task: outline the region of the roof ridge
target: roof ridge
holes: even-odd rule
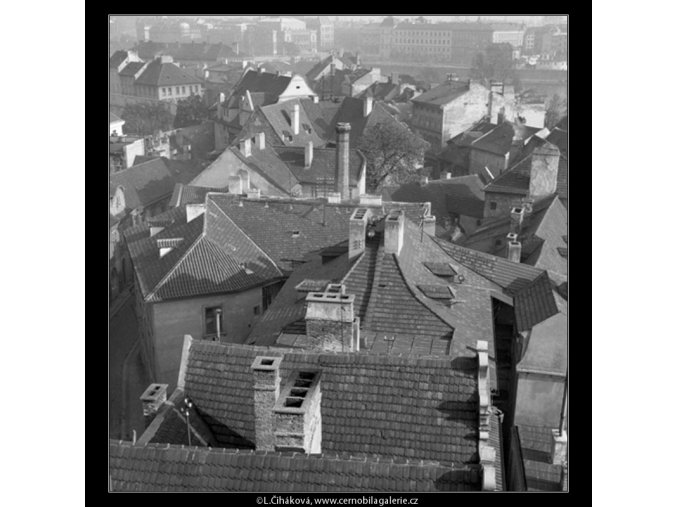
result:
[[[185,260],[188,255],[197,245],[204,236],[204,231],[197,236],[195,240],[186,250],[180,258],[169,271],[165,274],[144,299],[145,301],[149,301],[153,297],[157,294],[156,293],[161,287]]]
[[[257,249],[261,251],[264,255],[272,264],[280,275],[280,276],[284,276],[281,270],[277,264],[259,244],[252,238],[241,229],[232,219],[220,206],[215,200],[211,199],[217,209],[222,213],[224,217],[254,245]],[[210,197],[207,195],[206,200]]]

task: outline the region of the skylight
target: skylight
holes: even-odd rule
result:
[[[450,286],[442,285],[419,285],[418,287],[423,293],[427,297],[433,299],[442,300],[446,300],[453,299],[455,296]]]
[[[457,273],[449,263],[431,262],[424,262],[424,266],[426,266],[431,272],[437,276],[444,277],[451,277],[456,275]]]

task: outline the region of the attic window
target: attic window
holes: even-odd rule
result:
[[[419,285],[418,287],[423,293],[427,297],[432,299],[443,300],[449,300],[454,298],[455,296],[450,286],[442,285]]]
[[[298,238],[300,235],[300,231],[296,230],[294,231],[292,231],[292,238]]]
[[[285,130],[283,130],[283,136],[284,140],[290,142],[293,140],[293,136],[292,135],[289,131]]]
[[[425,262],[424,264],[431,272],[437,276],[442,277],[452,277],[457,274],[453,267],[449,263],[431,262]]]

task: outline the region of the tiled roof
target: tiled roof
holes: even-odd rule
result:
[[[190,204],[203,203],[205,202],[205,198],[208,192],[227,192],[227,189],[210,188],[187,185],[181,183],[177,183],[174,188],[174,191],[169,202],[169,207],[181,207]]]
[[[550,459],[552,433],[550,428],[520,424],[518,428],[528,491],[562,491],[560,484],[562,472],[562,466],[551,464]]]
[[[147,62],[129,62],[119,73],[120,76],[134,76]]]
[[[111,482],[111,491],[136,492],[225,492],[229,491],[274,492],[390,492],[478,491],[480,487],[480,476],[476,466],[454,467],[433,462],[410,460],[365,459],[359,455],[325,453],[321,456],[298,453],[278,453],[149,444],[145,446],[136,446],[129,442],[111,442],[109,446]]]
[[[469,88],[467,82],[457,81],[451,81],[453,82],[444,83],[416,97],[412,101],[416,103],[421,103],[440,106],[446,105],[469,91]]]
[[[476,361],[459,362],[450,357],[398,356],[363,353],[315,353],[237,345],[230,345],[194,340],[189,351],[185,379],[185,392],[195,404],[221,446],[227,447],[252,448],[254,444],[254,401],[252,363],[257,355],[283,356],[280,372],[283,383],[293,370],[322,369],[322,452],[362,453],[390,458],[422,459],[450,463],[477,463],[477,427],[478,405]]]
[[[511,168],[501,174],[489,183],[485,188],[485,193],[510,193],[520,195],[527,195],[529,191],[531,162],[531,156],[526,157]]]
[[[189,84],[200,84],[201,80],[191,75],[173,63],[163,63],[159,58],[150,63],[140,76],[136,80],[134,84],[156,86],[169,86]]]
[[[389,100],[397,94],[399,90],[399,86],[397,84],[390,82],[383,83],[379,82],[375,82],[360,94],[358,95],[358,99],[367,96],[373,97],[374,100]]]
[[[532,211],[524,217],[517,239],[522,243],[522,253],[527,264],[565,275],[567,274],[567,261],[559,253],[558,249],[568,246],[562,237],[567,231],[567,212],[556,194],[541,199],[533,204]],[[461,241],[464,246],[501,256],[505,255],[505,238],[511,230],[511,222],[510,217],[503,217],[488,222]],[[499,239],[503,240],[502,246],[496,247],[494,242]]]
[[[553,293],[550,280],[546,271],[544,272],[531,283],[517,292],[514,297],[515,319],[516,328],[519,332],[531,329],[537,324],[551,317],[559,312]]]
[[[306,183],[316,183],[328,179],[334,180],[337,178],[336,155],[336,148],[313,148],[313,158],[311,166],[307,168],[305,166],[305,155],[304,148],[300,147],[276,147],[275,149],[279,157],[289,168],[299,182]],[[350,149],[349,163],[350,181],[350,185],[356,186],[363,166],[366,162],[362,155],[355,149]]]
[[[307,103],[312,103],[312,100],[306,99],[293,99],[280,103],[272,104],[261,107],[261,112],[274,130],[277,136],[282,142],[283,145],[292,146],[305,146],[310,140],[316,148],[322,146],[327,142],[323,135],[325,131],[321,127],[319,131],[306,110]],[[299,134],[293,134],[292,121],[293,109],[295,105],[299,106]],[[292,140],[288,141],[285,137],[285,133],[292,136]]]
[[[316,132],[325,142],[333,137],[335,130],[335,118],[342,104],[326,101],[322,101],[315,103],[311,100],[302,100],[301,103]]]
[[[473,149],[477,149],[502,156],[510,152],[513,147],[513,140],[518,139],[524,141],[539,130],[539,129],[505,121],[500,124],[474,141],[471,145]]]
[[[323,70],[330,65],[334,57],[331,55],[317,63],[306,73],[306,77],[309,82],[315,81]]]
[[[441,248],[457,261],[475,272],[497,284],[508,292],[508,294],[514,295],[537,279],[544,271],[538,268],[522,263],[516,263],[500,257],[467,248],[435,237],[435,240]]]
[[[348,235],[348,220],[353,210],[352,206],[327,205],[325,210],[319,201],[250,200],[242,199],[242,206],[231,196],[223,194],[213,196],[214,203],[282,269],[287,270],[291,269],[291,260],[302,261],[309,252],[318,251],[322,248],[335,245],[345,240]],[[292,239],[292,231],[299,231],[299,236]]]
[[[277,75],[273,73],[259,72],[249,69],[242,77],[235,86],[232,93],[233,96],[240,96],[245,94],[247,90],[251,93],[264,93],[266,98],[262,106],[276,102],[280,94],[282,94],[289,84],[291,80],[290,76]]]
[[[118,50],[110,57],[109,62],[109,67],[112,68],[117,68],[128,56],[128,55],[127,51],[119,50]]]
[[[440,220],[452,213],[479,218],[484,218],[484,186],[477,175],[468,175],[449,179],[433,180],[425,185],[415,182],[402,185],[390,195],[393,200],[409,202],[431,202],[431,212]]]
[[[176,180],[162,158],[157,158],[115,173],[111,174],[110,181],[115,187],[122,186],[124,190],[125,204],[128,209],[139,209],[171,196]]]
[[[245,157],[237,146],[231,146],[226,150],[232,153],[251,169],[262,176],[280,190],[282,194],[290,195],[294,186],[298,185],[298,180],[287,164],[282,161],[276,150],[272,147],[267,147],[261,150],[256,146],[256,142],[251,144],[251,153],[249,157]],[[221,162],[218,158],[212,165],[217,165]]]
[[[388,123],[399,126],[404,129],[408,127],[399,121],[379,102],[374,103],[370,114],[366,118],[364,115],[364,103],[362,99],[350,97],[346,97],[343,101],[334,119],[331,130],[332,134],[331,140],[334,141],[336,137],[335,126],[338,122],[350,123],[351,127],[350,136],[350,142],[354,146],[363,135],[364,131],[370,127],[378,123]]]
[[[142,237],[134,242],[128,237],[129,250],[140,282],[142,295],[146,301],[158,301],[218,293],[237,292],[278,279],[282,276],[275,264],[208,198],[205,213],[189,222],[185,222],[185,212],[173,215],[175,222],[150,238],[148,228],[130,233]],[[162,258],[159,254],[158,241],[167,238],[182,240]]]

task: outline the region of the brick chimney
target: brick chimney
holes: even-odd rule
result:
[[[228,191],[230,194],[241,195],[243,192],[243,184],[241,176],[237,175],[229,176],[228,185]]]
[[[186,204],[186,222],[190,222],[201,215],[205,212],[205,203],[197,203],[195,204]]]
[[[244,169],[240,169],[239,171],[238,169],[237,175],[241,177],[242,183],[242,193],[247,193],[250,189],[250,175],[248,171]]]
[[[167,394],[168,384],[151,383],[143,393],[140,398],[142,402],[146,429],[150,425],[161,406],[167,401]]]
[[[529,196],[533,198],[550,195],[556,192],[560,153],[559,149],[554,145],[547,142],[534,150],[531,157],[531,165],[529,189]]]
[[[310,292],[306,297],[306,303],[307,307],[305,319],[306,323],[306,332],[309,348],[316,350],[353,352],[359,350],[359,318],[354,315],[354,295],[345,295],[345,286],[338,284],[330,284],[324,292]]]
[[[522,247],[521,242],[517,241],[510,241],[508,244],[508,260],[517,263],[521,263],[521,253]]]
[[[256,134],[256,145],[259,150],[264,150],[265,148],[265,134],[264,132],[260,132]]]
[[[367,227],[367,223],[371,214],[370,210],[367,208],[357,208],[352,214],[349,223],[349,260],[352,261],[365,250],[365,246]]]
[[[305,147],[304,152],[304,166],[306,169],[311,167],[313,159],[313,145],[312,141],[308,141],[308,142]]]
[[[279,369],[283,357],[269,356],[257,356],[251,367],[254,379],[254,402],[255,424],[255,442],[256,450],[275,451],[274,418],[274,408],[280,393],[280,380]]]
[[[350,154],[349,149],[349,140],[351,127],[350,123],[337,123],[336,127],[337,137],[336,157],[337,179],[336,177],[337,185],[336,191],[340,192],[342,200],[350,200],[350,185],[349,158]]]
[[[394,254],[399,255],[403,245],[404,233],[404,212],[397,210],[389,213],[385,220],[385,233],[384,250],[386,254]]]
[[[373,97],[369,96],[365,96],[363,100],[363,116],[366,118],[371,112],[373,108]]]
[[[320,454],[322,450],[321,384],[321,371],[315,370],[297,370],[292,373],[289,380],[281,391],[273,410],[274,423],[275,451],[302,452],[308,454]]]
[[[292,128],[294,136],[299,134],[299,125],[300,121],[299,117],[300,115],[300,111],[299,104],[294,104],[293,106],[292,119]]]

